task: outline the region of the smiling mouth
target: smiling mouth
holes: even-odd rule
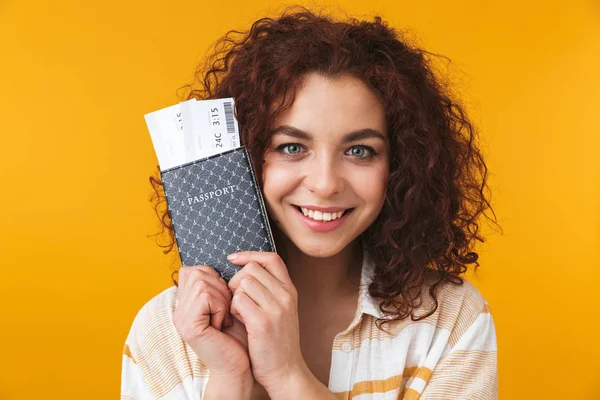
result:
[[[310,211],[309,215],[305,215],[301,207],[296,205],[293,205],[301,214],[308,218],[315,220],[315,221],[324,222],[334,221],[343,217],[347,214],[351,213],[354,209],[355,208],[351,208],[344,210],[340,216],[338,216],[338,213],[322,213],[324,212],[310,210]],[[328,219],[323,219],[324,214],[329,214],[329,217],[325,216],[325,218],[330,218]],[[317,214],[317,219],[313,218],[315,213],[319,213],[321,214]],[[312,212],[312,216],[310,215]],[[335,214],[335,218],[333,217]]]

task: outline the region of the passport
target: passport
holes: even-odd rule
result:
[[[208,265],[214,268],[228,282],[242,266],[232,264],[226,258],[229,254],[242,251],[255,251],[276,252],[276,248],[260,188],[246,146],[242,146],[161,171],[161,178],[181,260],[184,266]]]

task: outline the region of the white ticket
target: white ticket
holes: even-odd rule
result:
[[[192,141],[200,146],[199,152],[196,159],[214,155],[240,146],[239,133],[239,128],[233,112],[234,106],[234,98],[223,98],[221,99],[216,99],[197,101],[190,101],[182,103],[182,111],[186,126],[185,136],[190,136],[190,141]]]
[[[159,163],[160,169],[163,170],[185,163],[186,156],[184,130],[184,125],[179,104],[171,106],[145,115],[145,119],[148,127]]]
[[[199,100],[193,99],[144,115],[150,132],[161,170],[164,170],[232,149],[240,147],[239,127],[233,111],[235,103],[233,98],[220,98],[222,99]]]

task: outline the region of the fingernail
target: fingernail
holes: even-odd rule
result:
[[[230,260],[235,260],[238,256],[238,254],[236,253],[234,253],[229,255],[226,257]]]

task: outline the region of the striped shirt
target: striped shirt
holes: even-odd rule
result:
[[[442,284],[438,291],[438,308],[432,315],[420,321],[412,321],[410,317],[400,321],[392,321],[384,325],[386,332],[378,329],[375,323],[377,318],[391,319],[380,312],[376,302],[368,293],[368,285],[372,280],[373,265],[366,251],[364,255],[358,304],[354,319],[346,329],[336,335],[333,342],[330,375],[328,388],[340,399],[368,400],[399,399],[497,399],[497,350],[495,328],[489,306],[477,289],[465,280],[463,285]],[[201,400],[210,374],[187,343],[182,340],[171,320],[177,305],[177,287],[172,286],[148,301],[136,315],[125,342],[122,360],[121,399],[145,400],[149,399],[180,400]],[[430,309],[431,301],[426,295],[422,305],[415,310],[415,316]]]

